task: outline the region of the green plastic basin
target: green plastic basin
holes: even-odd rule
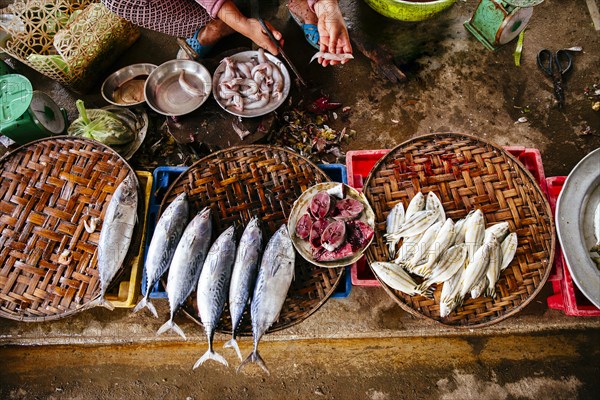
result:
[[[395,0],[364,0],[369,6],[377,12],[387,17],[402,21],[408,21],[412,22],[425,20],[452,6],[456,0],[436,0],[423,2]]]

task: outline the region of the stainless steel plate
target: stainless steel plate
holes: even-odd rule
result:
[[[153,70],[155,70],[157,66],[153,64],[143,63],[135,64],[124,67],[116,71],[106,78],[101,87],[101,94],[106,101],[114,105],[121,106],[134,106],[143,103],[144,100],[138,102],[124,103],[119,102],[114,96],[116,90],[124,84],[136,80],[141,80],[145,81]]]
[[[600,308],[600,271],[590,257],[589,251],[596,241],[594,237],[593,218],[595,210],[600,202],[600,148],[589,154],[579,162],[567,178],[557,202],[556,211],[556,224],[558,236],[567,265],[574,281],[582,292],[595,306]]]
[[[221,62],[213,74],[213,95],[217,103],[226,111],[234,115],[242,117],[255,117],[264,115],[276,109],[284,102],[288,95],[290,90],[291,81],[289,73],[283,62],[276,57],[266,52],[265,53],[266,57],[280,69],[284,79],[284,86],[281,98],[277,101],[271,101],[264,107],[258,109],[246,110],[239,112],[230,108],[227,108],[224,101],[218,96],[218,86],[220,78],[225,70],[225,63]],[[257,51],[244,51],[231,56],[229,58],[237,62],[241,62],[250,61],[256,58],[258,53]]]
[[[195,110],[203,104],[210,95],[212,87],[210,74],[206,68],[201,64],[195,61],[189,60],[172,60],[164,63],[157,67],[149,76],[145,83],[144,92],[146,101],[152,109],[161,114],[171,116],[178,116],[187,114]],[[199,95],[193,94],[184,88],[180,83],[180,77],[183,70],[186,83],[203,93]]]

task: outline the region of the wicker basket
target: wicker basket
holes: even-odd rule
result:
[[[411,296],[392,289],[377,278],[385,289],[402,308],[414,315],[431,319],[451,326],[472,328],[485,326],[502,320],[518,312],[530,302],[541,289],[548,277],[553,260],[555,247],[554,230],[549,204],[531,174],[512,156],[499,147],[467,135],[445,133],[418,137],[403,143],[392,150],[373,167],[364,185],[364,192],[376,213],[376,231],[374,243],[367,251],[368,262],[388,261],[388,249],[383,238],[386,227],[386,216],[394,205],[401,200],[406,207],[412,197],[419,191],[426,193],[434,191],[442,201],[447,216],[455,221],[465,216],[471,210],[479,208],[483,211],[487,225],[507,220],[511,231],[516,231],[519,239],[517,252],[512,262],[502,274],[496,286],[497,298],[483,297],[472,299],[468,296],[464,304],[444,319],[440,318],[439,307],[441,285],[437,285],[433,299],[417,295]]]
[[[5,9],[3,13],[13,15],[12,19],[0,25],[11,37],[2,46],[2,50],[37,71],[77,92],[85,92],[91,87],[109,65],[139,37],[139,30],[132,24],[110,12],[104,5],[87,0],[19,0]]]
[[[234,223],[244,226],[254,214],[262,220],[267,239],[288,219],[294,201],[307,189],[317,183],[329,181],[327,175],[307,159],[283,148],[256,145],[230,148],[213,154],[198,161],[176,179],[168,190],[161,206],[161,212],[183,191],[188,192],[191,208],[190,215],[206,206],[211,207],[213,214],[213,236],[215,237]],[[327,300],[341,280],[344,268],[321,268],[309,263],[297,254],[296,259],[295,276],[277,322],[271,327],[270,331],[280,330],[302,321],[315,311]],[[184,306],[185,313],[199,324],[195,291]],[[227,306],[222,316],[221,332],[231,332],[231,321]],[[251,334],[250,320],[247,311],[239,334],[246,335]]]
[[[113,191],[128,174],[134,172],[116,152],[96,141],[62,136],[32,142],[19,148],[0,159],[0,316],[21,321],[39,321],[57,319],[85,309],[90,302],[99,296],[100,289],[96,252],[100,229],[90,234],[84,228],[84,222],[91,217],[103,217]],[[142,230],[138,224],[129,253],[134,253],[140,243]],[[59,255],[66,249],[71,251],[72,261],[67,265],[59,264]]]

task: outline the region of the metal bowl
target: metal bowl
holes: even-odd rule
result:
[[[211,76],[208,70],[201,64],[192,60],[172,60],[164,63],[157,67],[150,75],[146,81],[144,89],[145,98],[147,103],[152,109],[161,114],[171,116],[178,116],[187,114],[195,110],[203,104],[209,96],[212,88],[211,81]],[[181,84],[182,77],[188,85]],[[194,90],[189,90],[190,85]]]
[[[106,101],[114,105],[121,106],[134,106],[144,102],[143,95],[143,84],[141,84],[142,92],[142,100],[135,102],[120,102],[117,95],[115,99],[115,92],[125,84],[129,82],[137,81],[141,81],[145,82],[147,78],[157,67],[156,65],[147,63],[142,63],[140,64],[135,64],[124,67],[116,71],[106,78],[101,87],[101,94]]]
[[[386,17],[402,21],[413,22],[426,20],[445,10],[454,4],[457,0],[439,0],[421,1],[399,0],[364,0],[372,9]]]
[[[582,292],[595,306],[600,308],[600,271],[590,257],[589,249],[598,241],[594,234],[594,214],[596,209],[600,204],[600,148],[589,154],[578,163],[568,176],[558,199],[556,207],[556,221],[557,233],[568,268],[574,281]]]
[[[352,264],[360,259],[373,240],[373,238],[361,249],[349,257],[337,260],[329,261],[318,261],[314,260],[310,243],[298,237],[295,232],[297,223],[301,216],[306,213],[312,197],[321,191],[332,189],[339,185],[343,185],[346,196],[359,201],[364,205],[364,210],[358,220],[366,223],[373,229],[375,225],[375,215],[365,196],[353,188],[345,184],[336,182],[323,182],[315,185],[305,190],[294,203],[288,219],[288,227],[293,244],[296,249],[304,259],[311,263],[321,267],[332,268],[347,266]]]
[[[244,110],[239,112],[226,106],[225,101],[220,98],[217,93],[219,92],[218,86],[221,76],[225,70],[225,63],[221,62],[214,72],[213,79],[213,95],[218,104],[226,111],[234,115],[241,117],[256,117],[264,115],[275,110],[284,102],[288,95],[290,90],[291,81],[289,73],[283,62],[276,57],[269,53],[265,52],[266,57],[279,68],[284,80],[284,85],[281,98],[277,101],[272,101],[262,108],[249,110]],[[251,61],[252,59],[256,59],[258,52],[256,51],[244,51],[228,57],[237,62]]]

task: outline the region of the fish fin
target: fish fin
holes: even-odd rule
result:
[[[157,332],[157,335],[160,335],[164,333],[170,329],[179,334],[184,340],[188,340],[187,339],[182,329],[175,323],[171,320],[169,320],[163,324],[159,329]]]
[[[310,58],[309,64],[316,59],[321,56],[322,56],[323,53],[322,52],[318,52],[314,54],[311,59]]]
[[[492,297],[494,299],[496,298],[496,294],[495,287],[491,287],[493,288],[487,288],[484,292],[484,296]]]
[[[229,348],[233,347],[235,350],[241,362],[243,359],[243,358],[237,342],[235,338],[233,338],[224,344],[224,348]]]
[[[104,298],[104,296],[102,296],[98,298],[89,303],[89,307],[94,307],[101,306],[106,308],[111,311],[115,308],[113,304],[109,301]]]
[[[155,318],[159,318],[156,310],[154,306],[150,300],[146,297],[144,297],[136,306],[133,311],[135,313],[146,307],[151,311]]]
[[[431,285],[427,279],[420,284],[418,284],[415,288],[415,290],[417,293],[424,294]]]
[[[217,353],[211,350],[209,350],[194,364],[193,369],[195,369],[201,365],[208,360],[213,360],[218,362],[228,367],[228,363],[224,357]]]
[[[133,313],[136,313],[145,307],[146,307],[147,299],[147,297],[143,297],[142,300],[140,300],[133,310]]]
[[[271,375],[264,361],[256,349],[237,367],[236,372],[239,373],[244,366],[248,363],[255,363],[261,367],[267,374],[267,375]]]

